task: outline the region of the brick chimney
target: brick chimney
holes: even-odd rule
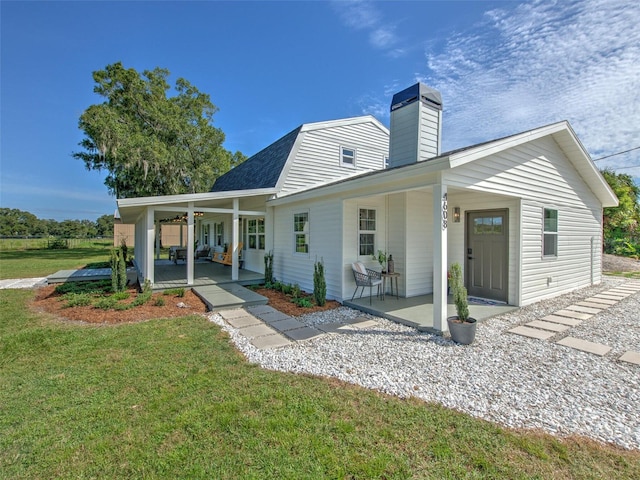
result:
[[[438,156],[440,154],[441,136],[442,104],[441,93],[421,83],[418,83],[394,95],[391,103],[389,168],[414,163]]]

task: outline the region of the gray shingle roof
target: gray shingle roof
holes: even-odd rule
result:
[[[300,126],[229,171],[217,179],[210,192],[258,189],[275,187],[297,138],[302,126]]]

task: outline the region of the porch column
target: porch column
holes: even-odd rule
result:
[[[232,281],[237,281],[239,276],[239,254],[238,250],[239,236],[239,199],[234,197],[233,201],[233,205],[232,238]]]
[[[187,256],[186,260],[187,266],[187,285],[193,285],[194,281],[194,243],[195,239],[194,230],[194,206],[193,202],[189,202],[188,206],[187,233]]]
[[[444,332],[448,329],[446,320],[447,316],[447,229],[448,225],[447,210],[447,185],[439,184],[433,186],[433,301],[433,329]]]
[[[160,227],[161,225],[158,219],[155,222],[155,250],[156,260],[160,260],[160,234],[161,236]]]
[[[144,257],[145,271],[143,275],[145,279],[147,279],[153,284],[155,280],[154,265],[154,255],[155,233],[155,211],[153,207],[148,207],[146,214],[146,230],[144,250]]]

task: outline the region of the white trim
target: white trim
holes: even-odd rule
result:
[[[558,251],[559,247],[558,243],[559,237],[559,223],[560,217],[558,208],[553,206],[542,206],[542,212],[541,253],[541,258],[546,261],[549,260],[554,260],[558,258]],[[545,215],[546,211],[554,211],[556,214],[556,228],[555,232],[551,231],[546,231],[545,224]],[[546,235],[555,235],[555,254],[545,254],[545,239]]]
[[[252,196],[270,195],[275,194],[277,190],[274,188],[265,188],[263,189],[241,190],[218,192],[211,192],[191,194],[170,195],[162,196],[139,197],[131,198],[117,199],[118,210],[123,207],[147,206],[151,205],[155,206],[166,205],[174,203],[206,201],[215,200],[240,198]]]
[[[293,212],[293,226],[292,230],[293,238],[293,256],[300,256],[309,257],[311,248],[310,247],[310,219],[311,221],[309,209],[301,209]],[[296,231],[295,227],[296,225],[296,216],[306,214],[306,225],[304,231]],[[297,235],[305,235],[306,240],[307,252],[297,252]]]
[[[340,145],[339,160],[339,166],[351,168],[357,168],[357,149],[343,145]],[[351,162],[345,162],[345,157],[351,159]],[[345,154],[345,151],[352,152],[352,155]]]

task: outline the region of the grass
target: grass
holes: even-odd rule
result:
[[[52,250],[44,248],[8,248],[9,244],[0,242],[0,279],[42,277],[52,274],[60,270],[81,268],[91,263],[108,261],[110,248],[112,248],[112,240],[94,240],[81,243],[75,248],[56,250]]]
[[[390,397],[333,380],[264,370],[247,362],[234,350],[221,329],[199,316],[107,327],[87,326],[61,322],[31,311],[26,307],[34,292],[19,290],[1,290],[0,299],[0,478],[296,478],[387,478],[640,478],[640,455],[580,439],[564,440],[541,434],[509,430],[436,405]]]

